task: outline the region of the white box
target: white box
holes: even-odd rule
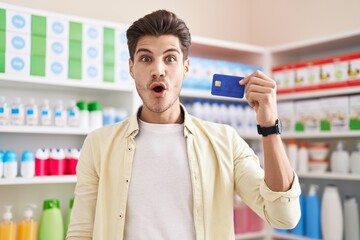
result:
[[[322,121],[326,122],[330,127],[331,132],[332,131],[347,130],[349,129],[349,100],[348,96],[343,96],[339,97],[335,97],[323,98],[320,100],[320,104],[322,109],[322,113],[321,120]]]
[[[69,42],[68,40],[52,38],[47,38],[46,41],[46,57],[53,58],[61,59],[63,60],[67,60],[69,56]]]
[[[295,128],[295,103],[292,101],[288,101],[290,102],[279,102],[277,105],[278,113],[280,121],[281,119],[282,124],[282,128],[284,132],[294,132]]]
[[[82,69],[82,79],[87,82],[94,83],[101,83],[103,78],[103,68],[102,64],[97,63],[93,62],[83,62]]]
[[[84,62],[88,62],[103,63],[103,46],[98,44],[84,43],[83,41],[82,54],[82,61]]]
[[[6,31],[9,32],[16,32],[26,34],[30,34],[31,32],[31,15],[27,13],[20,12],[11,10],[7,10],[6,13]]]
[[[103,28],[102,26],[90,23],[84,23],[83,26],[83,42],[87,43],[103,45]]]
[[[59,79],[64,80],[68,79],[68,60],[66,59],[62,59],[46,58],[46,77],[50,79],[48,80],[55,79]]]
[[[64,19],[49,17],[47,17],[47,26],[46,33],[47,38],[58,38],[66,40],[70,39],[69,38],[69,21]]]
[[[117,65],[119,66],[115,66],[115,83],[117,86],[121,86],[127,88],[133,85],[134,80],[132,78],[129,72],[129,68],[128,66],[120,65],[122,66]]]
[[[353,130],[360,130],[360,95],[354,95],[349,97],[349,103],[350,121],[350,129]]]
[[[358,59],[353,59],[349,61],[348,62],[348,74],[347,76],[349,80],[360,80],[360,58],[356,58]]]
[[[303,126],[305,132],[319,132],[320,130],[321,107],[318,99],[312,99],[314,100],[309,100],[299,101],[295,102],[295,122],[296,126]]]
[[[115,30],[115,44],[116,48],[128,48],[127,43],[127,39],[126,34],[127,28],[125,27],[120,27]]]
[[[285,69],[277,71],[274,71],[272,75],[273,79],[276,81],[278,90],[291,90],[295,88],[295,69],[291,68],[287,68]]]
[[[30,74],[30,55],[13,54],[9,53],[10,54],[6,54],[5,61],[5,73],[14,74],[25,76],[29,76]]]
[[[126,65],[130,64],[128,62],[130,58],[130,54],[129,53],[128,48],[120,47],[116,47],[115,50],[115,64],[118,65]]]
[[[23,55],[30,55],[31,51],[31,40],[30,35],[7,31],[6,36],[6,53],[20,54]]]

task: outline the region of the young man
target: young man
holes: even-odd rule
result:
[[[97,130],[88,135],[84,143],[77,171],[78,180],[75,192],[75,200],[67,239],[123,240],[165,239],[198,240],[215,240],[234,239],[233,214],[233,198],[235,193],[260,216],[272,226],[278,228],[293,228],[297,223],[300,216],[299,196],[300,190],[298,179],[289,163],[278,131],[263,137],[265,162],[264,171],[259,165],[258,158],[241,137],[229,126],[202,121],[188,114],[179,100],[182,83],[188,73],[190,65],[188,54],[191,41],[190,33],[184,22],[171,12],[160,10],[147,15],[133,23],[127,31],[128,45],[130,54],[129,65],[130,73],[134,80],[143,104],[136,114],[120,123]],[[257,114],[257,121],[262,128],[274,128],[278,118],[276,104],[276,83],[261,72],[256,72],[239,82],[246,87],[246,98]]]

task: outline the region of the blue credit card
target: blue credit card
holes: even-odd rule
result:
[[[214,74],[213,77],[211,93],[213,95],[223,96],[227,97],[242,98],[244,97],[245,86],[244,85],[240,85],[239,82],[244,77],[226,75],[220,74]]]

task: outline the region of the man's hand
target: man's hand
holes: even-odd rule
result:
[[[256,117],[257,121],[260,126],[265,127],[273,126],[278,118],[277,110],[276,93],[276,82],[270,78],[260,71],[257,71],[245,78],[239,81],[239,84],[245,85],[246,98],[250,106],[253,107],[256,113]]]

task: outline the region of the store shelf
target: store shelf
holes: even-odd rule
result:
[[[77,128],[63,127],[54,127],[34,126],[0,126],[0,132],[5,133],[9,133],[30,134],[49,134],[70,135],[87,135],[89,132],[89,130],[85,130]]]
[[[300,178],[317,179],[323,179],[340,180],[359,181],[360,181],[360,175],[358,174],[349,174],[351,173],[346,174],[342,174],[327,172],[323,173],[298,173],[298,175]]]
[[[360,137],[360,130],[352,130],[354,131],[350,131],[324,132],[308,132],[288,133],[283,133],[282,136],[283,139],[292,139],[290,138],[297,139],[308,139],[327,138],[351,138]]]
[[[298,236],[290,234],[286,234],[274,233],[272,237],[274,238],[272,239],[276,239],[293,240],[311,240],[310,238]]]
[[[262,238],[266,237],[267,233],[267,231],[266,230],[262,230],[264,231],[250,233],[246,233],[237,235],[235,237],[236,240],[246,240]]]
[[[12,179],[6,179],[4,178],[0,179],[0,186],[9,185],[19,185],[38,184],[53,184],[72,183],[76,183],[76,176],[74,175],[70,175],[66,176],[45,176],[29,178],[25,178],[19,177]]]
[[[246,99],[244,98],[239,98],[225,97],[212,95],[210,90],[199,90],[187,89],[183,89],[180,95],[180,97],[194,98],[198,98],[216,100],[226,101],[241,102],[246,102]]]
[[[295,92],[280,94],[277,95],[277,100],[279,101],[292,100],[305,99],[316,98],[332,96],[336,96],[354,94],[360,94],[360,86],[350,86],[346,87],[342,87],[329,89],[322,89],[307,91]]]

